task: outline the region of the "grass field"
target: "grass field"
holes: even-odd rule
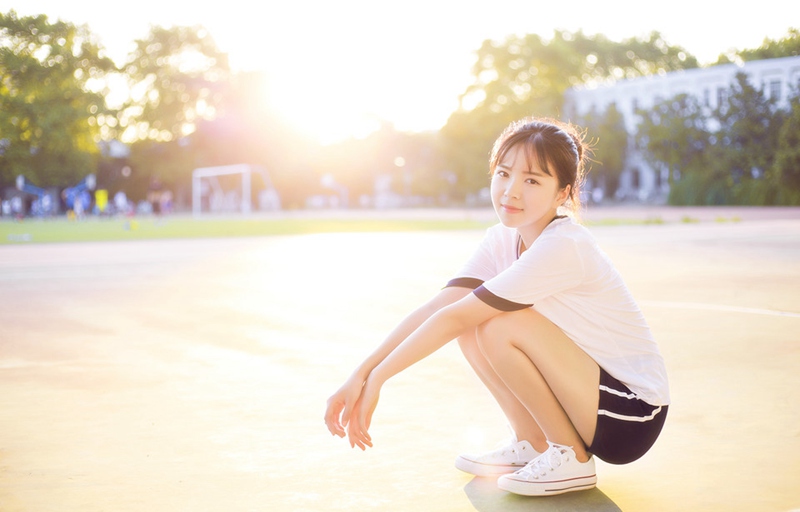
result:
[[[79,221],[69,220],[64,216],[47,219],[27,218],[20,220],[0,219],[0,245],[27,243],[43,243],[172,239],[238,237],[343,232],[381,232],[484,229],[497,222],[491,211],[445,210],[431,212],[410,210],[394,213],[363,211],[285,213],[277,216],[227,217],[209,217],[198,219],[181,214],[160,218],[145,216],[131,218],[115,217],[92,217]],[[677,222],[687,224],[700,222],[697,209],[684,212],[678,208],[666,212],[629,209],[611,210],[606,214],[582,220],[584,224],[591,226],[658,224]],[[742,219],[735,212],[717,212],[712,208],[706,208],[700,215],[715,222],[737,222]],[[799,210],[788,215],[793,218],[800,214]]]
[[[482,229],[494,223],[488,221],[452,219],[383,219],[355,218],[349,219],[325,218],[235,218],[194,220],[190,217],[178,216],[160,219],[149,217],[127,219],[121,218],[92,218],[80,221],[70,221],[66,218],[10,220],[0,222],[0,244],[77,242],[94,241],[112,241],[158,239],[238,237],[333,232],[403,231],[440,230]]]

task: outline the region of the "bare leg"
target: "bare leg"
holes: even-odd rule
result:
[[[539,452],[543,452],[547,447],[546,439],[544,433],[528,410],[517,398],[492,367],[479,346],[476,333],[469,333],[458,338],[459,345],[466,358],[478,376],[493,396],[508,420],[511,427],[519,441],[526,440]]]
[[[589,458],[585,447],[592,442],[596,426],[599,397],[599,368],[595,361],[570,340],[560,329],[533,309],[529,309],[498,315],[478,328],[478,343],[491,366],[506,386],[536,421],[548,440],[554,443],[572,446],[579,461],[585,461]]]

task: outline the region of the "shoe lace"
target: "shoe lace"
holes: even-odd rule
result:
[[[511,439],[511,440],[499,443],[496,447],[494,451],[492,452],[494,456],[503,456],[507,453],[511,453],[515,456],[517,460],[522,460],[523,456],[522,451],[523,450],[520,446],[515,437]]]
[[[549,472],[553,471],[569,460],[570,455],[567,447],[551,444],[549,449],[544,453],[532,461],[522,469],[519,472],[527,477],[534,478],[544,477]]]

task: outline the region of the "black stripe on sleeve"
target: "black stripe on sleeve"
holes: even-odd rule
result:
[[[508,312],[521,310],[532,306],[532,304],[519,304],[497,296],[481,285],[472,292],[482,301],[492,307],[501,311]]]
[[[476,278],[461,277],[452,279],[446,284],[445,288],[450,287],[458,287],[471,289],[473,290],[478,287],[482,285],[484,281]]]

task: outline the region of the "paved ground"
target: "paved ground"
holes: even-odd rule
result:
[[[592,228],[600,242],[618,264],[660,340],[670,371],[674,403],[662,438],[646,457],[628,466],[599,465],[599,489],[546,499],[516,497],[496,490],[491,480],[474,479],[452,468],[453,458],[460,450],[491,447],[507,433],[497,410],[452,345],[389,382],[372,427],[376,448],[362,454],[326,432],[322,420],[325,399],[356,364],[407,311],[441,287],[482,236],[477,232],[316,235],[248,239],[0,246],[0,511],[21,511],[432,511],[596,510],[653,511],[787,511],[800,509],[800,218],[797,210],[705,211],[697,223],[680,222],[687,210],[658,210],[664,224]]]

